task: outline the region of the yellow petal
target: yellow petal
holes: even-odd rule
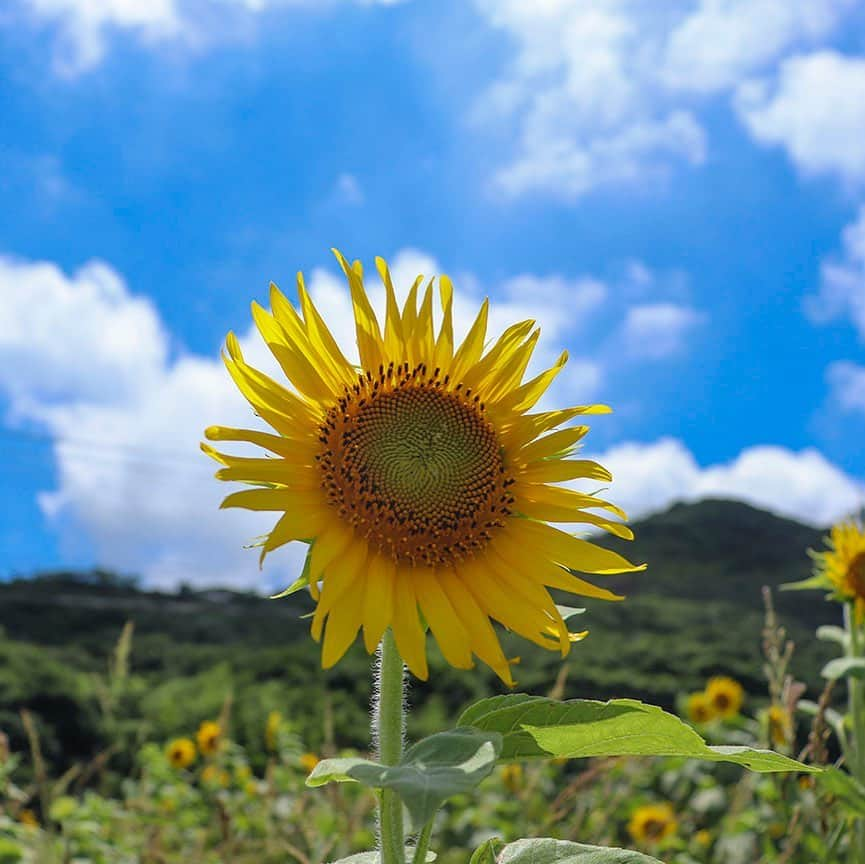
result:
[[[442,274],[439,278],[440,299],[443,313],[442,323],[435,347],[433,368],[439,368],[443,374],[449,369],[453,358],[454,343],[453,322],[453,287],[450,279]]]
[[[433,568],[419,567],[413,571],[413,582],[420,606],[434,636],[447,662],[456,668],[467,669],[473,666],[469,637],[440,584]]]
[[[532,544],[539,554],[556,562],[569,569],[586,573],[609,574],[640,571],[645,569],[646,565],[634,565],[619,554],[595,545],[548,525],[530,520],[513,520],[513,531],[523,537],[525,544]]]
[[[516,460],[525,464],[529,464],[533,462],[566,453],[588,433],[590,427],[583,425],[559,430],[524,446],[516,454]]]
[[[317,642],[320,638],[325,618],[350,590],[352,584],[362,578],[366,563],[368,552],[366,543],[355,543],[349,545],[342,554],[329,560],[327,564],[327,571],[323,580],[321,591],[312,621],[311,634]],[[362,596],[354,607],[354,613],[360,627],[361,620]],[[310,566],[310,576],[311,584],[315,584],[318,580],[312,577],[312,566]]]
[[[451,366],[450,375],[455,384],[460,382],[463,374],[476,363],[482,354],[486,333],[489,310],[489,300],[484,299],[477,316],[464,340],[457,350]]]
[[[534,463],[517,473],[519,480],[528,483],[538,483],[561,482],[576,479],[590,479],[607,482],[613,479],[609,471],[604,467],[596,462],[588,460],[575,460],[557,459]]]
[[[359,606],[362,602],[365,578],[360,572],[353,581],[348,585],[343,594],[328,615],[322,651],[322,668],[327,669],[332,667],[341,659],[356,637],[361,621],[358,611]]]
[[[427,681],[428,671],[426,655],[426,637],[418,616],[417,601],[412,583],[412,574],[410,569],[405,567],[397,567],[394,584],[395,590],[395,601],[394,614],[391,625],[400,655],[408,667],[417,678]]]
[[[351,267],[338,250],[334,249],[333,253],[337,259],[349,283],[353,306],[356,328],[356,334],[361,364],[366,370],[377,370],[380,365],[386,365],[383,350],[383,342],[378,322],[364,288],[362,279],[359,274],[360,268]]]
[[[395,565],[393,559],[373,554],[368,561],[366,588],[363,604],[364,638],[366,648],[369,653],[375,650],[392,618],[394,610],[394,595]]]
[[[623,519],[627,519],[625,512],[618,506],[592,495],[561,487],[538,484],[517,483],[513,488],[517,508],[525,515],[546,521],[581,521],[579,509],[602,509],[613,513]],[[557,516],[541,516],[541,512],[555,512]]]
[[[470,637],[472,650],[482,661],[492,668],[509,687],[514,686],[509,663],[505,657],[498,639],[488,617],[478,605],[471,593],[465,586],[460,577],[454,570],[441,571],[440,579],[442,586],[447,594],[453,608],[463,624]]]
[[[386,316],[384,340],[385,352],[388,357],[400,361],[407,356],[402,321],[388,265],[382,257],[376,257],[375,263],[386,292]]]

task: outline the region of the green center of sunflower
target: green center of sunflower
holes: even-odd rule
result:
[[[460,385],[451,389],[449,379],[439,377],[438,370],[429,377],[423,364],[409,371],[408,364],[381,370],[377,379],[367,373],[328,413],[320,438],[323,447],[319,457],[323,486],[329,501],[372,545],[401,564],[447,565],[484,546],[509,513],[512,500],[496,433],[484,415],[484,406]]]

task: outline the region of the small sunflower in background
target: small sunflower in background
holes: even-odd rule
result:
[[[584,405],[537,412],[537,403],[567,362],[567,353],[530,380],[523,380],[540,334],[532,320],[519,322],[488,339],[489,304],[485,300],[461,344],[454,339],[452,282],[441,276],[435,305],[432,279],[423,291],[419,276],[400,306],[386,262],[375,259],[386,297],[383,328],[368,298],[360,262],[349,263],[335,252],[348,282],[355,321],[359,364],[345,357],[298,275],[298,307],[271,285],[270,311],[253,303],[254,322],[291,386],[287,387],[247,364],[235,334],[226,337],[228,371],[255,411],[276,433],[212,426],[204,434],[210,441],[250,443],[269,452],[268,458],[229,455],[203,443],[203,450],[222,465],[216,477],[259,487],[229,494],[222,506],[278,513],[276,524],[260,543],[261,558],[293,540],[311,544],[303,574],[288,591],[308,586],[317,604],[310,628],[315,641],[322,641],[322,665],[328,669],[342,657],[362,629],[365,648],[372,653],[390,627],[403,661],[418,678],[428,678],[425,621],[449,665],[467,670],[478,657],[512,687],[511,661],[503,652],[491,620],[546,649],[569,653],[571,644],[586,633],[571,634],[548,589],[554,588],[609,601],[622,598],[577,576],[642,570],[618,554],[547,523],[582,523],[631,540],[621,509],[600,497],[560,485],[574,480],[609,482],[612,475],[595,461],[571,458],[589,427],[563,425],[583,415],[609,412],[605,405]]]
[[[791,741],[793,731],[792,719],[789,712],[783,707],[774,703],[765,711],[765,720],[767,727],[769,740],[776,746],[784,747]]]
[[[201,723],[196,734],[196,739],[199,751],[205,756],[210,756],[215,754],[220,748],[222,736],[222,730],[218,723],[211,721],[205,721]]]
[[[707,694],[703,690],[689,695],[686,702],[686,710],[688,718],[693,722],[699,724],[703,724],[709,722],[717,717],[718,713],[714,704]]]
[[[523,782],[523,767],[519,764],[507,764],[502,767],[502,781],[504,785],[511,793],[515,793],[519,791]]]
[[[33,810],[29,808],[24,808],[19,811],[17,817],[18,822],[28,828],[35,829],[40,827],[39,819],[38,818]]]
[[[738,715],[744,700],[744,690],[741,684],[733,678],[726,676],[717,676],[710,679],[707,684],[705,694],[717,715],[722,718],[729,719]]]
[[[171,741],[166,748],[166,756],[171,766],[177,769],[183,769],[188,767],[196,760],[196,747],[194,742],[188,738],[179,738]]]
[[[660,803],[640,806],[634,810],[626,828],[634,841],[645,846],[656,845],[671,837],[677,832],[678,824],[673,808],[667,803]]]
[[[317,754],[310,752],[302,754],[299,758],[300,766],[308,773],[311,773],[321,760]]]
[[[283,715],[278,711],[273,710],[268,714],[265,726],[265,743],[268,750],[274,753],[277,749],[279,741],[279,734],[284,722]]]
[[[815,577],[820,580],[841,599],[854,603],[857,622],[865,620],[865,529],[860,522],[851,520],[834,525],[825,541],[828,548],[824,551],[812,553],[815,563]]]

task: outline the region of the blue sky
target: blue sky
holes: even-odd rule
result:
[[[503,317],[538,315],[547,357],[567,346],[574,367],[554,396],[560,400],[609,402],[617,413],[596,421],[588,447],[614,470],[613,496],[637,515],[708,494],[734,496],[822,525],[863,504],[865,488],[865,14],[854,0],[671,0],[659,5],[615,0],[439,3],[157,0],[13,0],[0,16],[0,440],[8,458],[0,480],[0,575],[56,566],[100,564],[143,574],[155,585],[189,581],[269,586],[297,566],[291,552],[264,575],[241,544],[268,525],[213,512],[220,493],[195,449],[201,427],[246,416],[217,361],[226,331],[248,335],[250,299],[264,300],[269,279],[290,290],[297,270],[304,269],[321,303],[345,323],[331,245],[371,266],[376,253],[391,259],[406,282],[418,271],[450,273],[468,308],[488,294]]]

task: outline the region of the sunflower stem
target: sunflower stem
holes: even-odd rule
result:
[[[402,755],[405,713],[404,706],[404,667],[392,633],[388,628],[383,637],[379,651],[379,662],[377,670],[377,702],[374,718],[379,761],[386,765],[393,765],[398,763]],[[403,818],[402,803],[396,793],[388,789],[383,789],[379,800],[379,824],[382,864],[405,864]]]
[[[850,767],[855,778],[861,783],[865,783],[865,701],[863,701],[863,682],[851,674],[847,679],[849,704],[853,728],[853,763]],[[848,655],[853,658],[863,657],[863,637],[861,625],[857,622],[852,603],[844,603],[845,628],[848,634]],[[861,819],[856,820],[855,839],[851,860],[857,864],[865,864],[865,820]]]

